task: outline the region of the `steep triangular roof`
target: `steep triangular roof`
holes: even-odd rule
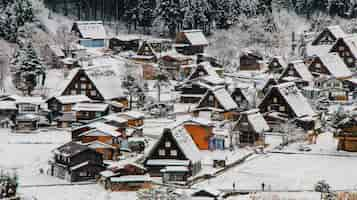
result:
[[[330,74],[332,76],[336,78],[345,78],[350,77],[352,76],[352,72],[350,70],[343,61],[340,56],[336,53],[330,53],[328,54],[327,54],[319,56],[319,58],[324,66],[326,67]]]
[[[82,37],[82,38],[95,39],[103,39],[107,38],[107,35],[102,21],[76,21],[73,26],[75,27],[75,25],[78,29]],[[72,29],[73,31],[73,28]]]
[[[198,104],[197,108],[202,108],[202,104],[205,100],[205,99],[209,97],[209,95],[213,94],[216,99],[225,111],[233,110],[238,108],[238,106],[229,93],[224,87],[216,87],[218,88],[211,89],[207,91]]]
[[[317,44],[322,37],[326,34],[330,34],[333,38],[332,39],[336,40],[340,38],[342,38],[346,36],[346,34],[342,29],[340,26],[336,25],[332,26],[329,26],[324,29],[314,40],[312,43],[312,45],[317,45]]]

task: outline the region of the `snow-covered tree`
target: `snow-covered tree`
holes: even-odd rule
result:
[[[10,174],[6,173],[2,170],[0,172],[0,199],[10,198],[16,196],[16,193],[18,185],[18,176],[15,172],[15,174],[11,176]]]
[[[70,56],[70,52],[72,44],[79,39],[78,38],[74,33],[70,31],[70,28],[66,25],[60,25],[56,31],[56,43],[63,49],[66,56]]]
[[[31,95],[32,92],[39,83],[40,78],[42,78],[42,85],[44,84],[45,78],[45,72],[44,68],[33,47],[31,41],[26,44],[21,44],[19,48],[16,51],[11,62],[16,71],[14,79],[16,87],[21,90],[28,95]]]

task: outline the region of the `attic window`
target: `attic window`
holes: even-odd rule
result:
[[[177,150],[171,150],[170,153],[171,156],[177,156]]]
[[[171,146],[171,142],[170,141],[166,141],[165,143],[165,147],[168,148],[172,147]]]
[[[165,150],[163,149],[159,149],[159,156],[165,156]]]
[[[321,68],[321,64],[319,63],[318,63],[314,66],[317,68]]]
[[[353,58],[349,58],[347,59],[348,63],[353,63]]]
[[[340,46],[338,47],[339,51],[344,51],[345,50],[344,46]]]
[[[212,102],[214,101],[214,97],[212,96],[213,95],[209,96],[209,101]]]
[[[86,78],[85,77],[81,77],[80,80],[82,81],[86,81]]]
[[[289,76],[293,76],[294,75],[294,71],[293,70],[289,70],[288,73]]]
[[[199,74],[199,76],[204,76],[204,72],[200,71]]]
[[[285,110],[285,106],[280,106],[279,109],[280,112],[284,112]]]
[[[273,100],[274,103],[277,103],[278,102],[277,97],[274,97]]]
[[[241,96],[236,96],[235,99],[237,101],[241,101]]]

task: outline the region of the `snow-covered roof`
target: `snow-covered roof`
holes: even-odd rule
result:
[[[341,38],[338,40],[343,40],[346,45],[347,45],[351,52],[354,57],[357,58],[357,34],[352,34],[352,35]]]
[[[81,102],[87,102],[92,101],[85,95],[66,95],[62,96],[59,96],[55,97],[60,103],[65,104],[71,104]]]
[[[74,106],[73,106],[72,110],[75,111],[100,111],[104,112],[108,107],[109,106],[108,104],[100,103],[78,103]]]
[[[332,46],[333,45],[319,45],[313,46],[315,45],[308,44],[306,47],[306,56],[310,56],[309,57],[313,56],[317,56],[327,54],[330,50]]]
[[[176,141],[178,145],[178,146],[188,159],[194,162],[194,163],[200,161],[201,159],[200,151],[198,149],[191,136],[190,135],[183,126],[181,126],[171,129],[172,135]]]
[[[191,45],[196,46],[208,45],[209,43],[208,41],[201,30],[184,30],[182,32],[190,43]]]
[[[128,120],[122,117],[117,115],[118,114],[112,114],[105,116],[102,118],[108,121],[112,121],[120,123],[127,123],[128,121]]]
[[[92,149],[103,148],[105,148],[116,149],[116,148],[110,145],[97,140],[87,143],[82,143],[82,144],[87,146]]]
[[[128,111],[122,113],[120,113],[116,114],[120,117],[127,118],[137,119],[141,119],[145,117],[145,114],[141,112],[132,110]]]
[[[24,97],[18,96],[15,98],[16,104],[22,104],[26,103],[40,105],[43,103],[44,103],[44,99],[41,97]]]
[[[94,39],[103,39],[107,38],[106,30],[105,29],[102,21],[76,21],[74,25],[77,25],[79,31],[83,38]]]
[[[146,164],[150,166],[164,166],[162,165],[171,166],[189,166],[190,162],[189,160],[184,160],[168,159],[151,159],[147,160]]]
[[[70,166],[70,170],[73,170],[80,169],[80,168],[85,166],[89,164],[89,161],[85,161],[85,162],[80,163],[71,167]]]
[[[121,183],[132,182],[149,182],[151,181],[151,177],[148,175],[126,175],[128,176],[112,177],[111,176],[110,181],[113,182]]]
[[[120,34],[122,35],[118,35],[114,37],[113,38],[113,39],[117,39],[121,41],[129,41],[140,40],[141,38],[139,36],[130,34]]]
[[[270,128],[266,121],[262,115],[259,111],[259,109],[254,109],[245,112],[243,113],[247,115],[248,121],[251,125],[253,128],[255,132],[260,133],[265,132],[263,131],[268,131]]]
[[[342,38],[346,36],[346,34],[339,25],[332,25],[334,26],[329,26],[324,29],[315,39],[312,43],[313,43],[313,44],[317,42],[321,35],[322,34],[327,31],[331,33],[336,40],[340,38]]]
[[[227,111],[229,110],[233,110],[237,108],[238,108],[238,106],[229,93],[224,87],[220,87],[209,90],[208,90],[204,96],[202,98],[198,104],[199,107],[206,97],[206,96],[210,95],[210,90],[212,93],[223,108],[223,109]]]
[[[300,76],[302,80],[309,82],[313,81],[314,78],[311,73],[308,69],[308,68],[304,63],[302,60],[297,60],[289,63],[289,66],[294,68],[296,71]],[[286,70],[289,70],[289,67],[287,67]]]
[[[274,86],[271,88],[276,88],[280,93],[286,101],[297,117],[310,116],[315,116],[316,114],[313,110],[307,99],[304,97],[296,86],[295,83],[289,82],[285,83]],[[266,97],[269,96],[268,94]]]
[[[350,77],[352,76],[352,72],[350,70],[343,61],[340,56],[336,53],[328,53],[330,54],[326,54],[319,57],[322,63],[326,66],[327,70],[331,73],[331,75],[337,78],[343,78]]]
[[[195,117],[187,116],[188,117],[183,117],[178,120],[173,124],[172,123],[171,127],[178,127],[184,124],[197,124],[205,126],[214,126],[214,124],[211,120],[204,118]]]
[[[17,109],[16,105],[14,101],[0,101],[0,110],[17,110]]]
[[[189,171],[187,167],[185,166],[167,166],[159,171],[164,172],[187,172]]]
[[[80,153],[89,149],[90,148],[84,145],[79,144],[75,142],[71,141],[57,148],[53,151],[55,154],[59,154],[63,156],[68,157],[76,155]]]

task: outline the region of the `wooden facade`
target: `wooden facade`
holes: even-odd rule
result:
[[[332,47],[330,52],[337,52],[338,54],[343,60],[348,67],[352,69],[356,67],[357,53],[355,49],[355,44],[357,41],[357,37],[355,36],[346,36],[348,37],[338,39],[336,43]]]
[[[102,158],[101,154],[100,154],[86,146],[78,144],[74,142],[70,142],[58,148],[54,152],[54,157],[51,162],[50,175],[67,180],[71,182],[84,181],[93,179],[99,175],[99,173],[105,169]]]
[[[357,152],[357,134],[356,136],[357,130],[357,122],[354,118],[346,120],[342,120],[342,122],[336,124],[335,127],[337,131],[334,133],[334,137],[338,139],[338,143],[337,150],[340,150],[352,152]]]
[[[287,64],[286,63],[283,59],[282,57],[278,57],[276,56],[272,58],[268,64],[267,68],[270,73],[281,73],[283,71]]]
[[[114,37],[109,40],[109,48],[114,51],[118,52],[125,51],[132,51],[136,52],[138,50],[140,42],[140,39],[135,37],[127,37],[129,38],[122,37],[124,38],[118,37]]]
[[[243,71],[252,71],[261,70],[265,67],[263,62],[263,58],[259,53],[250,51],[245,51],[247,52],[243,52],[240,56],[240,65],[239,69]]]

